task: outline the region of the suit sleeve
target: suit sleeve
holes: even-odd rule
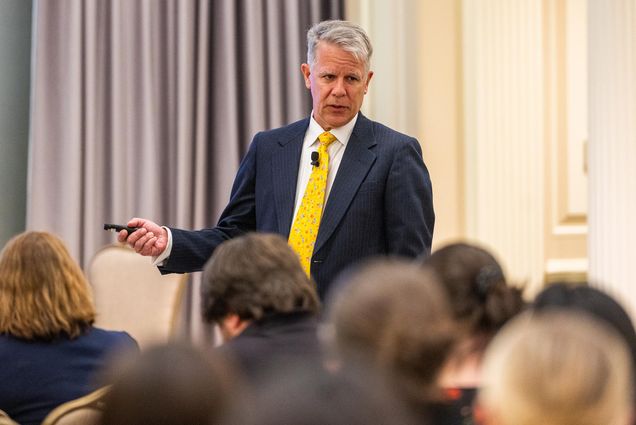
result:
[[[162,273],[187,273],[201,270],[218,245],[227,240],[238,236],[250,231],[254,231],[256,227],[255,206],[256,153],[256,136],[240,166],[234,182],[229,203],[224,210],[216,227],[194,231],[170,228],[173,239],[172,251],[165,265],[159,268]]]
[[[386,234],[389,254],[410,257],[430,254],[435,218],[433,207],[432,186],[428,170],[423,160],[420,146],[417,140],[413,138],[409,138],[407,143],[403,143],[397,151],[389,172],[385,195]]]

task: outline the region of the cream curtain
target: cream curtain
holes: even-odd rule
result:
[[[187,228],[213,226],[226,203],[235,173],[254,132],[279,126],[307,115],[312,107],[298,67],[305,59],[305,32],[311,24],[323,19],[342,17],[342,0],[41,0],[34,3],[32,86],[27,228],[52,231],[62,237],[80,263],[85,265],[100,247],[116,239],[101,229],[104,222],[123,223],[133,216],[147,217],[163,224]],[[191,288],[189,320],[196,329],[198,321],[196,290]]]

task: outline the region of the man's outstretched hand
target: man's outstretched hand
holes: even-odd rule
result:
[[[137,227],[138,229],[129,235],[127,231],[123,230],[118,233],[118,238],[119,242],[125,243],[132,247],[138,253],[145,256],[152,256],[157,257],[166,249],[168,242],[168,231],[152,221],[140,218],[132,218],[127,224],[128,227]]]

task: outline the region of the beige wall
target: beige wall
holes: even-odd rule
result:
[[[375,50],[372,66],[375,72],[374,79],[363,108],[365,114],[396,129],[417,137],[422,145],[425,161],[429,169],[433,183],[436,224],[434,236],[434,247],[464,236],[463,151],[462,147],[461,56],[460,48],[461,38],[460,15],[460,0],[403,0],[385,1],[349,0],[346,12],[348,18],[361,24],[370,34]]]
[[[527,284],[529,296],[540,289],[546,279],[585,277],[587,268],[586,249],[587,180],[585,171],[586,121],[586,63],[585,0],[446,0],[398,0],[391,2],[376,0],[348,0],[347,17],[358,22],[369,32],[376,49],[372,66],[376,73],[363,110],[371,117],[419,138],[432,177],[437,218],[433,249],[455,239],[469,239],[487,246],[497,254],[513,279]]]

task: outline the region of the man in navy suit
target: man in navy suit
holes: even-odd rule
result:
[[[129,235],[125,230],[119,233],[119,241],[125,241],[142,255],[154,256],[162,273],[200,271],[217,246],[224,241],[250,231],[275,232],[288,238],[315,163],[312,153],[318,149],[318,136],[328,130],[337,140],[328,146],[329,165],[322,216],[310,261],[311,275],[316,282],[319,295],[323,300],[331,280],[344,268],[364,258],[378,255],[419,256],[430,253],[434,223],[431,181],[417,140],[364,117],[359,111],[373,74],[370,70],[372,47],[366,33],[359,26],[346,21],[324,21],[313,26],[308,33],[308,61],[300,66],[306,86],[312,93],[313,109],[310,117],[281,128],[258,133],[254,138],[236,176],[230,200],[215,228],[192,231],[163,227],[146,219],[132,218],[127,225],[142,228]]]

